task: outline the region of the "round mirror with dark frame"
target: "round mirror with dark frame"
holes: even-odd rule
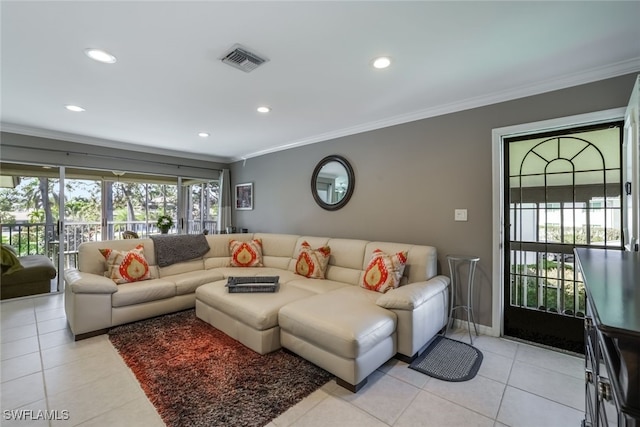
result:
[[[353,169],[350,164],[344,157],[337,155],[330,155],[321,160],[314,169],[311,180],[312,195],[319,206],[324,209],[333,211],[341,208],[346,205],[353,193],[355,186],[355,177]]]

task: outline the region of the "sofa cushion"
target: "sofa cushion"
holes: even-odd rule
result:
[[[288,269],[290,261],[295,253],[297,256],[297,251],[294,250],[298,237],[297,235],[279,234],[268,234],[256,233],[253,238],[261,239],[263,252],[263,266],[284,269]]]
[[[99,249],[100,253],[104,256],[106,263],[106,268],[105,277],[109,277],[117,284],[129,283],[146,280],[151,278],[150,269],[144,254],[144,247],[141,243],[133,249],[128,251],[122,251],[109,248],[103,249]]]
[[[153,279],[142,282],[125,283],[118,286],[118,291],[112,294],[112,307],[120,307],[143,303],[163,299],[174,297],[176,294],[176,285],[171,281],[163,279]]]
[[[350,286],[346,286],[335,291],[338,295],[342,295],[348,298],[352,298],[358,301],[366,301],[372,304],[376,304],[382,295],[378,292],[365,289],[360,287]]]
[[[215,270],[203,270],[187,272],[170,276],[162,277],[165,279],[176,284],[176,295],[183,295],[193,293],[198,287],[208,283],[218,281],[224,278],[220,272],[214,269]]]
[[[302,243],[296,263],[295,272],[300,275],[309,278],[320,279],[324,279],[326,267],[327,267],[331,251],[329,246],[323,246],[316,249],[313,249],[309,243],[305,241]]]
[[[200,271],[204,269],[204,262],[201,258],[197,260],[193,260],[185,261],[173,264],[169,266],[163,267],[158,267],[159,277],[165,277],[170,276],[196,271]]]
[[[325,277],[331,280],[348,283],[352,285],[358,285],[363,269],[363,262],[365,250],[367,242],[362,240],[346,239],[330,239],[327,244],[331,249],[331,256]]]
[[[231,257],[230,262],[230,266],[235,267],[259,267],[263,266],[262,259],[262,239],[255,239],[245,242],[233,239],[229,241],[229,249]]]
[[[369,294],[374,293],[350,286],[341,289],[292,302],[281,308],[278,317],[278,321],[281,329],[297,337],[329,352],[345,358],[354,359],[366,353],[376,345],[385,339],[394,334],[396,327],[396,315],[392,312],[376,305]]]
[[[352,287],[352,286],[343,282],[334,281],[326,279],[313,279],[301,277],[300,275],[295,275],[294,279],[288,282],[289,285],[297,287],[314,293],[315,294],[319,294],[328,292],[345,287],[346,286]]]
[[[398,288],[404,271],[407,258],[407,252],[405,251],[392,254],[388,254],[378,249],[373,252],[370,262],[369,262],[362,279],[361,286],[366,289],[384,293],[391,289]]]

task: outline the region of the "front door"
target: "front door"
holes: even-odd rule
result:
[[[506,231],[504,309],[504,335],[578,352],[583,352],[583,319],[585,311],[585,292],[581,277],[575,268],[573,249],[577,247],[595,246],[622,249],[621,169],[622,121],[540,134],[513,137],[505,140],[505,205]]]

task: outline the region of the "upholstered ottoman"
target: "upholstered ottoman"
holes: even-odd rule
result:
[[[341,289],[307,298],[288,304],[281,309],[278,316],[282,346],[336,375],[338,384],[354,392],[366,384],[366,377],[396,354],[396,315],[392,312],[376,305],[375,301],[380,294],[353,286],[348,286]]]
[[[265,354],[281,348],[280,341],[280,329],[278,325],[278,313],[281,307],[291,302],[314,295],[312,292],[289,286],[285,283],[281,283],[277,292],[273,293],[229,293],[226,287],[227,280],[223,280],[203,285],[196,289],[196,316],[260,354]]]

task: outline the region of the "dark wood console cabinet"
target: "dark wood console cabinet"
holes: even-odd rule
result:
[[[586,427],[603,426],[640,427],[640,254],[636,252],[627,252],[616,250],[577,248],[575,251],[578,267],[582,273],[587,295],[587,315],[585,319],[585,419],[582,424]]]

